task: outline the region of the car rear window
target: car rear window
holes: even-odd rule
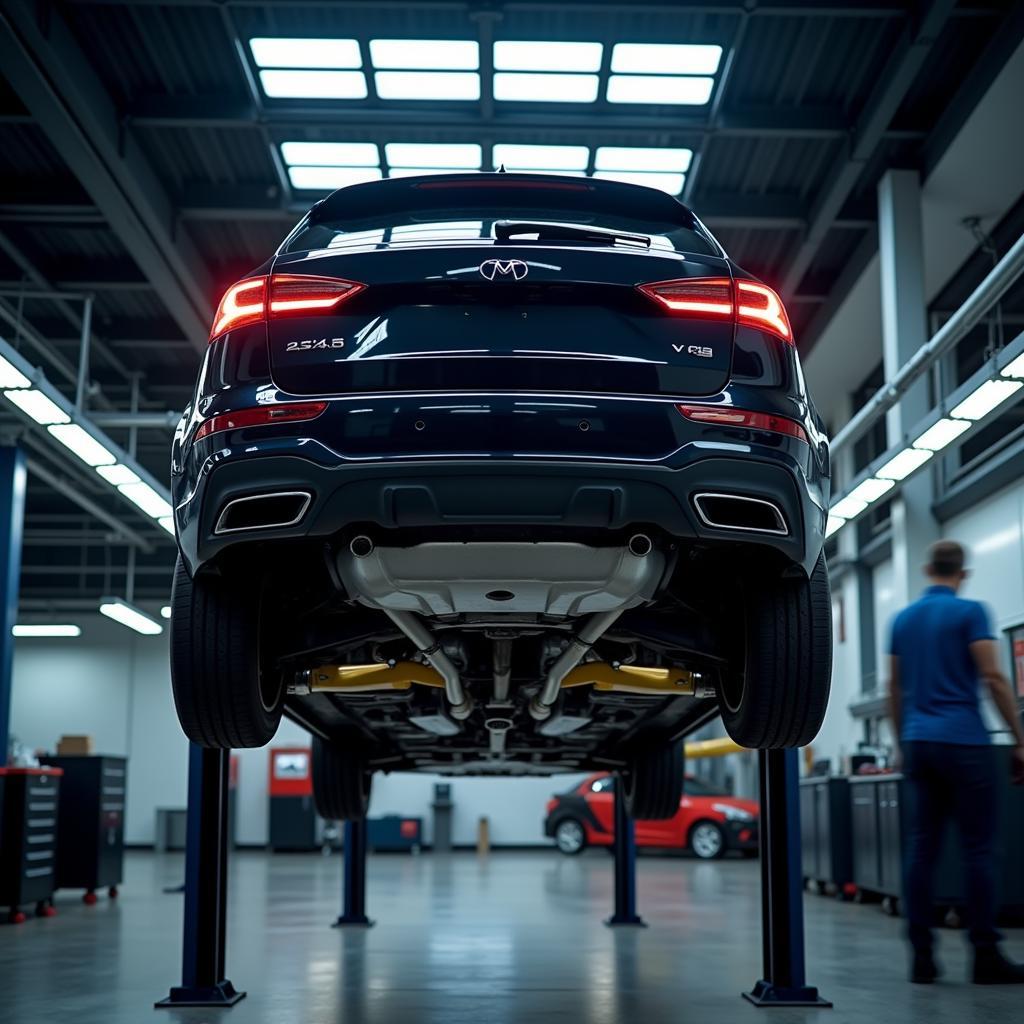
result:
[[[623,183],[584,179],[482,175],[466,179],[400,179],[364,184],[340,190],[316,206],[282,246],[283,253],[344,249],[351,246],[412,244],[436,241],[477,241],[493,239],[495,222],[506,220],[575,225],[648,236],[654,248],[704,255],[723,255],[714,239],[687,208],[665,193]],[[544,244],[578,245],[594,243],[577,240],[563,240]]]

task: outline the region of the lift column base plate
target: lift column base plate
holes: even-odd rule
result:
[[[225,980],[213,986],[192,988],[176,987],[171,989],[168,997],[155,1003],[155,1008],[202,1007],[231,1007],[246,997],[246,993],[237,991],[229,980]]]
[[[755,1006],[762,1007],[812,1007],[829,1008],[834,1005],[820,996],[816,987],[808,986],[797,988],[788,988],[777,986],[764,980],[758,980],[752,991],[743,993],[743,997]]]

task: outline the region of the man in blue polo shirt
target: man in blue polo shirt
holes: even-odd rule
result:
[[[981,984],[1024,983],[1024,966],[1011,962],[1000,952],[995,924],[996,906],[993,847],[997,813],[995,761],[979,705],[979,685],[984,682],[1016,742],[1012,758],[1014,783],[1024,782],[1024,732],[1011,686],[999,667],[998,650],[984,605],[956,596],[966,576],[964,548],[948,539],[932,546],[926,573],[931,583],[920,599],[896,615],[889,649],[890,713],[900,745],[909,807],[905,894],[909,938],[913,948],[912,982],[934,982],[939,973],[932,955],[933,877],[947,817],[954,817],[960,830],[965,866],[970,940],[974,947],[973,982]]]

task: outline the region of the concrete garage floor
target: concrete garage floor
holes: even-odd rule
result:
[[[228,975],[249,996],[232,1010],[154,1011],[149,1007],[178,979],[182,896],[163,894],[160,887],[180,881],[183,865],[180,856],[131,853],[120,900],[86,908],[73,892],[58,896],[59,917],[0,928],[0,1021],[111,1024],[224,1022],[228,1024],[442,1024],[503,1024],[507,1022],[601,1024],[758,1020],[767,1013],[770,1024],[796,1022],[966,1022],[1015,1019],[1022,992],[976,988],[964,982],[967,958],[961,934],[945,933],[940,951],[949,979],[931,988],[906,984],[900,921],[887,918],[877,908],[806,897],[810,979],[837,1005],[834,1011],[755,1010],[738,997],[760,974],[758,867],[754,861],[707,863],[675,857],[641,856],[637,900],[650,928],[608,930],[600,924],[612,901],[612,860],[601,850],[573,859],[547,852],[433,857],[376,856],[370,859],[369,910],[379,923],[371,930],[330,930],[339,899],[339,858],[237,853],[232,862]],[[1024,958],[1024,933],[1010,932],[1009,950]]]

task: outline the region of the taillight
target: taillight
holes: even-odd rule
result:
[[[342,279],[292,274],[276,274],[246,279],[237,283],[226,291],[217,310],[209,340],[213,341],[227,331],[269,319],[276,319],[282,317],[314,315],[330,311],[365,288],[362,284]]]
[[[680,404],[675,407],[683,416],[692,421],[767,431],[793,437],[808,443],[807,435],[803,426],[798,421],[770,414],[739,409],[729,406],[687,405]]]
[[[743,280],[733,281],[728,278],[694,278],[651,283],[638,286],[639,290],[673,313],[713,319],[726,319],[772,333],[788,343],[793,343],[791,326],[785,309],[777,293],[766,285]]]
[[[194,442],[218,432],[240,428],[314,419],[327,409],[327,401],[311,401],[243,409],[235,412],[216,415],[201,424],[194,435]]]

